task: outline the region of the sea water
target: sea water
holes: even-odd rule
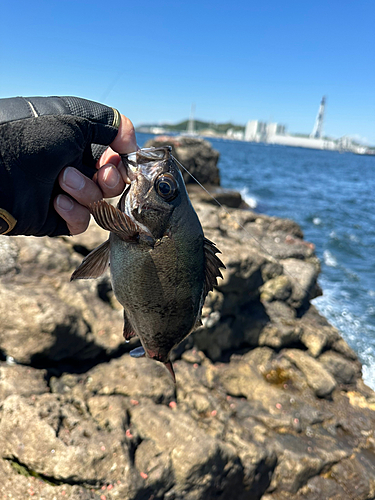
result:
[[[321,259],[322,270],[319,280],[324,295],[313,300],[314,305],[331,323],[339,329],[343,337],[359,356],[363,364],[363,375],[366,383],[375,390],[375,156],[362,156],[351,153],[342,153],[226,140],[210,139],[211,145],[220,152],[219,166],[222,186],[240,191],[251,208],[265,214],[292,219],[299,223],[304,232],[305,240],[315,243],[317,256]],[[140,146],[151,136],[139,133],[138,138]]]

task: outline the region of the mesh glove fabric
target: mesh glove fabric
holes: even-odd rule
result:
[[[100,155],[116,137],[121,118],[117,110],[95,102],[75,97],[16,97],[0,99],[0,234],[18,235],[51,236],[70,234],[66,224],[53,208],[53,201],[56,195],[61,192],[57,180],[60,171],[67,166],[75,167],[91,179],[96,171],[95,164]]]

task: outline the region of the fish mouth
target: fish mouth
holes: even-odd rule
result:
[[[135,180],[138,172],[143,165],[147,169],[152,169],[153,163],[168,160],[171,156],[172,146],[163,146],[159,147],[142,148],[129,154],[125,154],[121,155],[121,158],[125,167],[128,176],[131,182]]]

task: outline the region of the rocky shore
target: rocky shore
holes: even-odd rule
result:
[[[192,187],[190,195],[206,234],[221,250],[226,269],[218,287],[208,295],[203,311],[203,326],[187,339],[173,354],[177,383],[175,387],[164,367],[149,359],[131,359],[128,353],[138,343],[134,339],[127,345],[122,338],[122,311],[112,292],[108,274],[97,280],[69,282],[70,274],[90,250],[105,240],[108,235],[93,223],[86,234],[71,238],[0,237],[0,353],[0,499],[143,500],[287,500],[367,500],[375,498],[375,393],[363,384],[360,360],[335,329],[317,311],[310,301],[321,292],[317,280],[320,269],[312,244],[304,240],[300,227],[292,221],[273,218],[242,208],[237,193],[219,192],[226,210],[218,208],[203,192]]]

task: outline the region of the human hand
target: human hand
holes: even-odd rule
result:
[[[104,196],[113,196],[119,194],[128,180],[118,153],[126,154],[137,149],[134,130],[130,121],[111,108],[91,101],[74,97],[45,97],[19,98],[0,99],[0,234],[19,235],[52,236],[66,234],[76,234],[86,229],[89,219],[88,205]],[[74,188],[71,181],[74,173],[79,176],[82,183]],[[108,144],[112,146],[97,160]],[[69,204],[71,209],[66,209]]]
[[[97,171],[91,179],[73,167],[66,167],[59,173],[59,184],[63,191],[71,196],[60,194],[54,199],[54,207],[58,213],[66,222],[71,235],[83,233],[87,228],[90,220],[90,213],[87,207],[92,203],[101,199],[117,196],[123,192],[125,185],[130,182],[119,154],[126,154],[135,151],[137,147],[133,124],[122,114],[118,133],[115,139],[102,155],[96,165]]]

